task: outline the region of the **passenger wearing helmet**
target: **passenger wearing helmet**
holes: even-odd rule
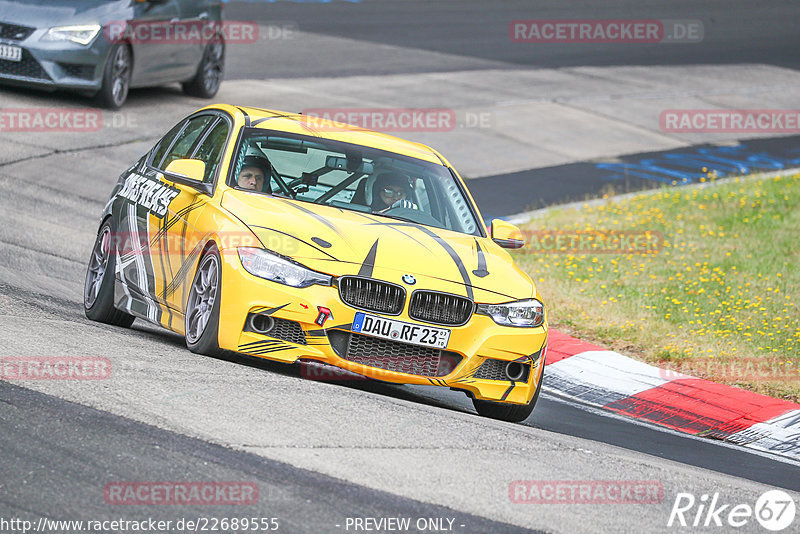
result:
[[[384,172],[378,175],[373,185],[372,194],[372,202],[371,207],[374,212],[384,212],[390,209],[397,208],[418,209],[417,205],[407,198],[411,195],[410,178],[404,174],[397,172]]]
[[[268,181],[266,191],[264,187],[265,182],[270,174],[270,163],[265,157],[257,156],[246,156],[241,169],[237,177],[237,185],[244,189],[266,192],[271,192]]]

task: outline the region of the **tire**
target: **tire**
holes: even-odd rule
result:
[[[94,245],[87,269],[84,291],[84,308],[86,316],[91,320],[128,328],[134,322],[135,317],[114,307],[114,278],[116,257],[111,250],[111,238],[113,234],[111,222],[107,220],[101,227]]]
[[[127,44],[117,44],[112,47],[107,63],[104,68],[103,82],[100,90],[95,97],[96,103],[102,107],[114,110],[121,108],[127,99],[129,93],[133,63],[131,51]]]
[[[543,369],[536,390],[533,397],[529,403],[525,405],[505,403],[484,400],[472,399],[473,405],[479,415],[490,418],[515,423],[524,421],[530,416],[534,409],[539,397],[543,381]]]
[[[221,269],[222,265],[219,253],[216,246],[211,245],[202,256],[192,283],[187,301],[185,317],[185,338],[187,346],[191,352],[212,356],[221,356],[222,352],[218,344],[218,338],[221,292]]]
[[[208,99],[214,97],[217,93],[221,85],[224,73],[225,51],[225,46],[221,39],[218,38],[207,45],[205,50],[197,72],[194,78],[182,84],[183,91],[190,96]]]

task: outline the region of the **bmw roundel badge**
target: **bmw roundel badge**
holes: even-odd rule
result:
[[[414,276],[410,274],[406,274],[402,276],[402,281],[407,284],[409,285],[413,285],[417,282]]]

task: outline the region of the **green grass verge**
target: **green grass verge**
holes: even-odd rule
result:
[[[554,208],[523,227],[528,245],[513,254],[517,264],[534,279],[548,307],[551,326],[669,369],[796,401],[800,400],[800,263],[800,174],[774,178],[748,177],[702,187],[671,188],[580,209]]]

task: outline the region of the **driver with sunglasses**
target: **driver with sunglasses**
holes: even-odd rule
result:
[[[404,174],[396,172],[384,172],[378,175],[373,185],[372,196],[372,211],[380,213],[397,208],[418,209],[418,206],[408,198],[411,192],[410,183],[410,178]]]

